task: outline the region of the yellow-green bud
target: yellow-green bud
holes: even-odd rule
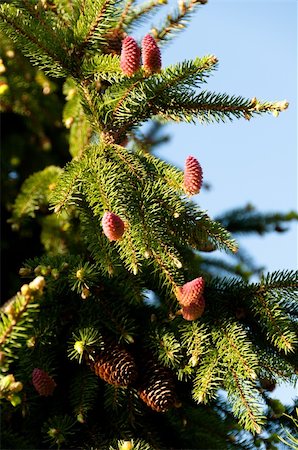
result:
[[[29,268],[23,267],[19,269],[19,275],[23,277],[26,277],[30,275],[31,273],[31,269]]]
[[[59,278],[60,274],[59,275],[59,270],[55,268],[51,270],[51,276],[56,280]]]
[[[83,354],[85,348],[84,345],[83,341],[76,341],[74,345],[74,349],[81,355]]]
[[[7,82],[0,82],[0,95],[2,95],[6,93],[9,89],[9,84],[8,86]]]
[[[131,441],[124,441],[120,444],[119,449],[120,450],[133,450],[133,442]]]
[[[25,296],[29,295],[31,294],[31,290],[28,284],[24,284],[21,288],[21,294]]]
[[[40,276],[38,276],[30,283],[29,284],[29,288],[34,291],[42,291],[45,286],[45,281],[44,277]]]
[[[10,389],[11,393],[16,393],[20,392],[23,388],[23,384],[21,382],[17,381],[10,383]]]
[[[84,277],[84,269],[82,268],[80,269],[78,269],[76,273],[76,277],[81,281],[83,281]]]
[[[90,292],[89,288],[85,287],[82,289],[81,298],[85,300],[86,299],[90,296]]]

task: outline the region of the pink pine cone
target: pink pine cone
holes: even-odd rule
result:
[[[56,386],[56,384],[52,377],[48,375],[48,373],[38,368],[35,368],[32,373],[32,381],[33,385],[38,393],[42,396],[48,396],[52,395],[54,390]]]
[[[122,42],[122,47],[120,59],[120,66],[123,73],[129,77],[133,75],[137,72],[140,67],[141,63],[141,57],[140,50],[135,40],[131,36],[127,36]]]
[[[187,307],[196,303],[199,302],[200,298],[202,295],[204,290],[205,282],[203,278],[199,277],[185,284],[177,289],[177,298],[179,302],[183,307]]]
[[[115,241],[120,239],[124,233],[125,229],[125,227],[124,223],[120,217],[115,214],[111,212],[105,212],[105,213],[102,219],[102,225],[104,233],[109,240],[111,241]]]
[[[183,306],[181,311],[184,319],[190,321],[195,320],[201,317],[204,311],[205,307],[205,300],[203,296],[201,296],[197,302],[192,303],[188,306]]]
[[[184,190],[187,195],[194,195],[199,193],[202,185],[203,178],[203,174],[201,166],[196,158],[192,156],[188,156],[185,162],[184,181],[183,186]]]
[[[142,56],[144,68],[147,73],[151,74],[160,71],[161,67],[161,55],[160,50],[157,45],[155,39],[151,35],[147,34],[142,41]]]

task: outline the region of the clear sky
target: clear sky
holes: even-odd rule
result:
[[[181,167],[189,154],[196,156],[203,167],[204,179],[212,184],[212,190],[203,192],[196,198],[200,206],[214,216],[234,207],[243,206],[249,202],[256,206],[259,210],[269,212],[297,210],[297,40],[297,0],[210,0],[206,5],[199,7],[187,29],[177,35],[175,39],[162,50],[163,64],[168,65],[179,61],[213,53],[219,58],[219,66],[203,89],[239,95],[250,98],[255,96],[262,100],[289,100],[290,108],[275,119],[271,114],[254,118],[250,121],[236,120],[231,123],[204,125],[176,124],[166,127],[172,138],[170,143],[160,148],[158,155]],[[244,239],[243,244],[254,256],[259,265],[267,267],[268,271],[297,268],[297,225],[291,225],[291,231],[285,234],[272,233],[264,237],[252,237]]]
[[[177,36],[162,52],[164,66],[183,60],[210,54],[217,55],[220,65],[203,89],[271,101],[287,99],[290,104],[289,109],[276,118],[271,115],[260,116],[248,121],[243,119],[223,124],[202,125],[174,124],[166,128],[173,139],[159,150],[158,155],[182,168],[186,157],[192,155],[198,158],[203,168],[205,181],[212,183],[212,190],[202,192],[197,198],[198,202],[212,217],[232,208],[251,203],[261,211],[269,212],[297,210],[297,13],[297,0],[210,0],[207,4],[198,8],[188,28]],[[260,266],[265,266],[267,271],[297,268],[297,225],[292,224],[288,233],[271,233],[264,237],[254,236],[240,241],[251,254]],[[294,390],[281,387],[273,392],[273,396],[279,396],[287,402],[294,396]],[[150,25],[156,23],[153,18]]]

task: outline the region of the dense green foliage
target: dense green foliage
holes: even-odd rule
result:
[[[1,109],[5,126],[3,143],[4,157],[2,180],[6,192],[2,199],[3,219],[15,231],[5,234],[6,270],[15,274],[4,294],[11,297],[13,289],[19,292],[1,307],[0,346],[3,448],[157,449],[166,448],[274,448],[278,433],[286,435],[279,424],[291,427],[291,419],[282,416],[286,408],[267,394],[276,384],[285,381],[295,383],[297,376],[297,271],[282,271],[260,276],[259,281],[251,282],[249,277],[259,271],[239,250],[234,237],[239,233],[264,233],[272,230],[283,231],[284,223],[298,218],[296,212],[261,215],[250,206],[232,211],[214,220],[184,193],[184,172],[153,156],[151,149],[167,137],[159,137],[160,124],[168,121],[209,122],[251,117],[270,112],[276,115],[288,107],[285,102],[266,102],[202,90],[218,61],[212,54],[177,63],[149,76],[141,67],[131,78],[122,73],[120,57],[122,39],[166,2],[154,0],[135,6],[131,0],[11,0],[0,4],[1,48],[3,52],[0,83]],[[181,314],[178,293],[182,285],[198,277],[204,277],[206,306],[202,316],[192,321],[185,320]],[[195,8],[207,2],[202,0],[181,2],[178,9],[168,15],[162,27],[150,30],[159,45],[175,36]],[[126,225],[122,239],[110,241],[103,231],[102,218],[107,211],[117,214]],[[40,368],[54,380],[55,388],[51,396],[31,377],[34,368]],[[168,395],[172,403],[164,412],[154,411],[152,398]],[[234,263],[210,257],[209,253],[218,249],[232,255]],[[139,130],[143,123],[153,119],[157,122],[145,134]],[[22,285],[16,274],[22,263],[19,274],[29,282]],[[16,256],[9,260],[12,245]]]

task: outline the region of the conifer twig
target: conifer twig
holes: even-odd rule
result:
[[[169,34],[180,29],[180,30],[185,28],[185,23],[186,19],[193,11],[195,7],[199,5],[203,5],[207,3],[207,0],[191,0],[187,1],[181,0],[178,3],[178,11],[173,14],[168,15],[165,23],[161,30],[159,30],[156,28],[152,28],[151,32],[157,43],[161,43],[169,38]]]

